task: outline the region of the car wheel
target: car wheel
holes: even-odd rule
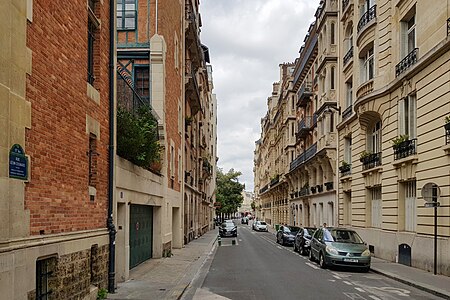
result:
[[[281,244],[283,247],[285,244],[284,239],[282,236],[281,241],[280,245]]]
[[[307,254],[306,251],[306,249],[302,246],[300,250],[301,250],[301,255],[303,255],[303,256]]]
[[[327,267],[325,261],[324,257],[322,253],[319,253],[319,264],[322,269],[325,269]]]
[[[314,257],[311,249],[310,248],[309,255],[309,259],[310,261],[314,261]]]

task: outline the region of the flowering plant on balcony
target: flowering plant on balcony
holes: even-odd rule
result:
[[[370,151],[365,151],[365,150],[361,152],[360,157],[360,161],[363,162],[372,154]]]
[[[399,148],[402,144],[403,143],[409,140],[409,136],[407,135],[401,135],[397,137],[393,139],[392,138],[393,148],[395,149]]]
[[[341,166],[340,165],[339,169],[341,172],[345,172],[350,170],[350,164],[348,162],[344,161],[342,161]]]

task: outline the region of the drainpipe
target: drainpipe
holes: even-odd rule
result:
[[[155,5],[155,34],[158,34],[158,0],[156,0]]]
[[[116,231],[113,220],[113,206],[114,204],[113,200],[114,190],[114,158],[115,154],[114,141],[114,122],[115,114],[114,107],[115,109],[114,92],[115,68],[115,11],[115,0],[110,0],[110,13],[109,17],[110,33],[109,62],[109,138],[108,161],[109,162],[108,169],[108,209],[107,226],[109,234],[109,254],[108,277],[108,293],[115,293],[115,243]]]

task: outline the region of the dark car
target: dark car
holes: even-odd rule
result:
[[[309,251],[310,247],[310,243],[312,236],[317,228],[307,227],[301,227],[296,236],[294,242],[294,251],[296,251],[302,254],[303,255],[307,255]]]
[[[220,237],[224,237],[228,236],[235,237],[237,236],[237,226],[232,222],[225,222],[223,223],[222,223],[219,229],[219,233]]]
[[[330,266],[342,266],[362,269],[363,271],[368,272],[370,268],[371,254],[366,244],[356,232],[352,229],[338,228],[319,228],[314,234],[311,241],[311,248],[309,254],[310,260],[318,260],[320,266],[323,268]]]
[[[282,225],[277,232],[276,239],[277,237],[277,243],[279,243],[283,245],[292,245],[294,242],[295,237],[300,228],[295,226]]]

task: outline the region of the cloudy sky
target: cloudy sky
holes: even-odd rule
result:
[[[299,50],[320,0],[200,0],[200,10],[202,21],[201,37],[202,43],[209,47],[211,62],[213,69],[214,91],[218,100],[218,166],[226,172],[232,168],[241,172],[240,182],[245,183],[247,191],[253,191],[253,152],[255,148],[255,142],[260,136],[260,121],[267,111],[267,99],[270,95],[272,90],[272,83],[279,80],[279,64],[285,62],[293,62],[298,55]]]

